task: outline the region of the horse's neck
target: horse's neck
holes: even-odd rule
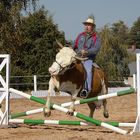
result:
[[[61,80],[64,79],[62,80],[67,79],[72,79],[69,77],[73,77],[77,78],[78,77],[79,79],[80,76],[84,77],[85,80],[86,78],[86,72],[84,67],[82,63],[80,62],[75,62],[72,67],[64,72],[63,74],[58,76],[60,80],[61,78]]]

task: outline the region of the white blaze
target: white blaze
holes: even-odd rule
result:
[[[50,74],[53,75],[57,75],[60,71],[62,66],[64,68],[70,65],[75,59],[74,56],[75,58],[76,54],[74,50],[68,47],[64,47],[57,53],[56,58],[56,63],[55,61],[49,69]]]

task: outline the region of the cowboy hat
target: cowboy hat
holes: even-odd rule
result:
[[[84,26],[86,24],[90,24],[95,25],[95,23],[94,19],[90,18],[88,18],[84,23],[83,21]]]

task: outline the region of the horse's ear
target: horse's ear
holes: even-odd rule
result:
[[[71,46],[71,42],[67,41],[66,42],[66,47],[68,47],[72,49],[73,49],[72,44]]]
[[[61,48],[65,47],[56,39],[56,43],[58,44],[59,48],[63,49]]]
[[[70,45],[67,46],[72,49],[74,48]]]

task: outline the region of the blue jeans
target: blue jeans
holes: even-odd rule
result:
[[[92,62],[93,64],[92,60],[87,60],[83,62],[84,67],[85,67],[87,74],[86,82],[85,83],[85,87],[84,88],[89,91],[91,91],[91,87],[92,77]]]

